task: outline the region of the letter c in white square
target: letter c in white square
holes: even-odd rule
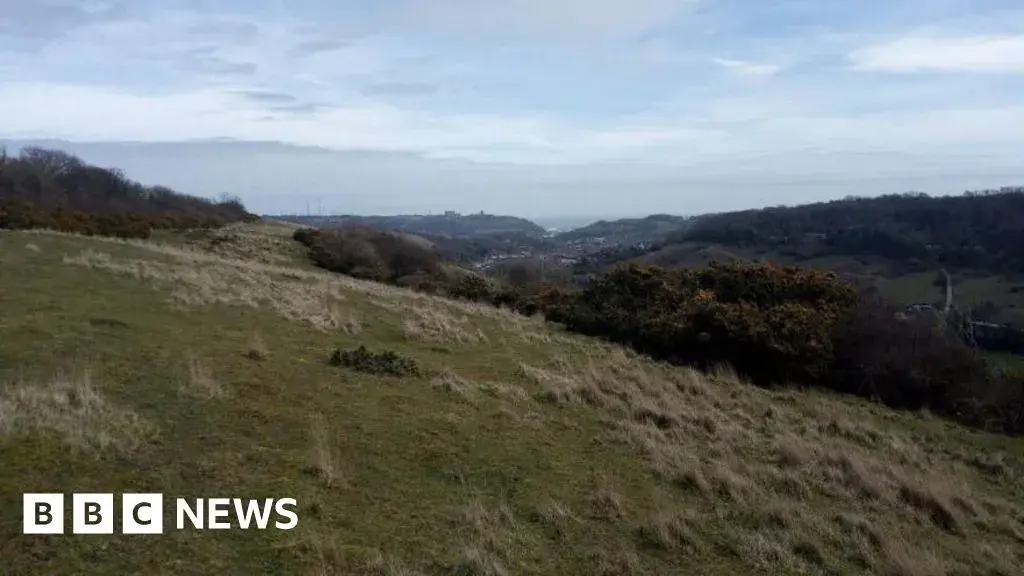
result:
[[[122,533],[127,534],[163,534],[163,495],[151,493],[147,494],[136,494],[124,493],[122,497]]]

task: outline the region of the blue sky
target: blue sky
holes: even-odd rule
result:
[[[236,192],[263,212],[303,208],[307,199],[347,212],[481,210],[528,214],[593,214],[686,213],[920,189],[938,193],[1024,182],[1024,9],[1017,0],[465,0],[228,0],[158,0],[112,1],[4,0],[0,16],[0,137],[12,141],[59,138],[87,159],[123,166],[136,179],[166,183],[196,193]],[[176,143],[173,170],[164,148],[154,143]],[[257,155],[239,142],[271,142]],[[210,139],[220,141],[219,153],[191,142]],[[310,159],[303,146],[330,150]],[[198,160],[190,149],[214,156]]]

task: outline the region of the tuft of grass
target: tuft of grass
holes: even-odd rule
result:
[[[246,355],[249,358],[253,360],[262,361],[267,360],[270,356],[269,350],[260,333],[258,332],[253,332],[250,338]]]
[[[476,546],[467,546],[463,550],[458,560],[452,567],[450,572],[451,576],[507,576],[509,572],[500,560],[492,554]]]
[[[468,401],[473,402],[476,396],[476,392],[474,384],[461,377],[453,371],[449,369],[444,369],[436,376],[431,381],[431,386],[435,388],[454,395],[459,396]]]
[[[94,385],[89,371],[84,371],[72,376],[60,372],[45,383],[4,384],[0,391],[0,436],[12,438],[30,437],[37,434],[54,433],[65,443],[77,451],[100,453],[107,450],[127,453],[136,449],[153,430],[136,412],[129,408],[111,403]]]
[[[336,463],[335,449],[326,419],[323,414],[315,413],[310,419],[310,426],[309,437],[310,447],[307,464],[304,469],[306,473],[321,479],[327,487],[335,487],[343,480]]]
[[[651,519],[637,527],[637,536],[643,545],[671,552],[675,552],[679,550],[687,550],[696,551],[702,549],[703,543],[690,526],[688,519],[684,516],[676,513],[658,512]]]
[[[409,314],[402,323],[403,333],[407,339],[416,340],[439,344],[474,344],[487,342],[488,338],[481,329],[473,327],[466,316],[459,316],[449,310],[442,308],[428,308],[418,306],[408,309]]]
[[[930,521],[943,530],[953,534],[962,534],[962,523],[958,515],[949,502],[932,488],[904,481],[899,488],[899,497],[901,501],[925,515]]]
[[[220,399],[226,397],[226,392],[224,388],[213,375],[203,360],[202,360],[190,351],[187,351],[186,360],[188,373],[187,384],[182,390],[183,392],[208,399]]]

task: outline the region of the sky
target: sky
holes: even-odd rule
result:
[[[1024,5],[1015,0],[657,0],[0,0],[0,137],[11,145],[44,139],[96,163],[123,168],[130,178],[204,195],[237,194],[258,213],[298,212],[393,213],[481,210],[526,216],[688,214],[917,190],[938,194],[1024,182]]]

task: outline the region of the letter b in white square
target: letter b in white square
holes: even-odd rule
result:
[[[64,534],[64,495],[60,493],[24,493],[23,498],[23,534]]]
[[[72,519],[73,523],[73,534],[114,534],[114,494],[83,494],[75,493],[73,497]]]
[[[127,534],[163,534],[163,494],[131,494],[125,493],[122,497],[122,533]]]

